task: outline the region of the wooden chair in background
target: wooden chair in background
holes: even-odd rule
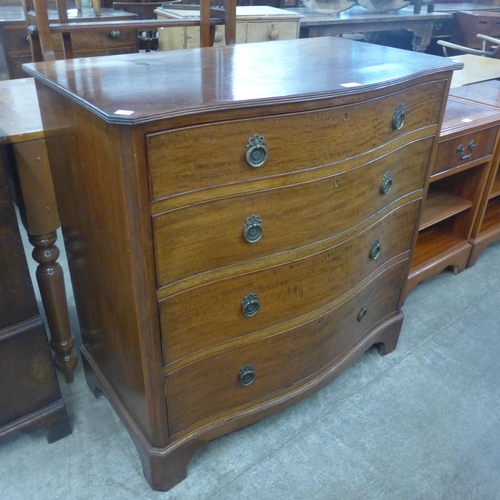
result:
[[[438,40],[437,43],[443,47],[443,54],[448,57],[447,48],[450,48],[466,54],[476,55],[481,56],[492,58],[500,58],[500,39],[494,38],[493,37],[481,34],[477,34],[477,38],[482,39],[482,50],[480,50],[460,45],[446,41],[442,40]],[[491,50],[486,50],[486,42],[490,42],[493,46]]]
[[[236,33],[236,8],[237,0],[212,0],[213,6],[210,0],[200,0],[200,20],[192,19],[187,20],[167,19],[158,20],[148,19],[141,19],[125,21],[96,21],[68,22],[67,7],[66,0],[57,0],[57,9],[59,18],[57,24],[49,21],[47,5],[47,0],[23,0],[23,6],[28,27],[33,61],[47,61],[56,59],[52,37],[53,34],[61,34],[63,44],[64,58],[73,59],[73,50],[71,35],[80,32],[120,30],[153,31],[163,27],[194,26],[200,26],[200,47],[207,47],[213,45],[216,24],[224,24],[226,33],[226,44],[231,45],[235,43]]]

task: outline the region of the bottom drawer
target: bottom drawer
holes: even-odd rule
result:
[[[293,329],[204,358],[179,369],[167,375],[165,385],[170,437],[206,418],[284,389],[309,377],[333,361],[345,351],[358,343],[380,320],[397,311],[397,306],[408,262],[404,260],[382,273],[345,302],[326,314]],[[248,377],[249,385],[243,385],[242,368],[250,367]],[[254,373],[253,381],[250,371]]]

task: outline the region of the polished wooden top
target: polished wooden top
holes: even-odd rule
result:
[[[112,123],[137,123],[169,117],[230,108],[240,108],[259,105],[267,105],[362,93],[446,70],[459,69],[462,65],[445,58],[331,37],[314,38],[175,51],[169,51],[147,54],[132,54],[28,64],[22,66],[27,72]]]
[[[500,60],[493,58],[470,54],[460,54],[449,58],[451,59],[463,62],[464,66],[463,70],[458,72],[454,73],[452,81],[451,87],[457,87],[483,81],[500,78]]]
[[[96,17],[92,10],[90,9],[78,12],[76,8],[68,8],[68,18],[69,22],[81,22],[91,20],[102,20],[133,19],[137,18],[138,15],[122,11],[106,8],[101,8],[101,17]],[[15,24],[23,24],[24,26],[25,20],[24,13],[21,5],[17,6],[0,6],[0,25]],[[57,20],[58,18],[57,10],[53,9],[49,9],[49,20]]]
[[[450,95],[448,98],[440,136],[442,138],[460,131],[472,132],[475,128],[481,128],[487,125],[493,125],[500,124],[500,110],[489,106],[474,102],[469,101]]]
[[[37,139],[44,137],[44,135],[34,80],[33,78],[0,81],[0,143],[14,143]]]
[[[439,12],[427,13],[424,6],[420,14],[415,14],[413,5],[396,11],[386,12],[375,12],[356,5],[347,10],[336,14],[330,14],[320,13],[305,7],[289,8],[289,10],[304,16],[301,20],[301,26],[316,26],[324,24],[330,25],[355,24],[378,23],[410,21],[441,20],[445,20],[454,18],[452,12]]]
[[[500,108],[500,80],[491,80],[489,81],[483,82],[455,88],[450,90],[450,95],[486,104]]]

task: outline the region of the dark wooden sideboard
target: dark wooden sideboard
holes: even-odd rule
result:
[[[35,78],[84,345],[82,351],[88,384],[107,396],[137,445],[145,475],[154,489],[167,490],[185,477],[188,460],[204,442],[253,422],[293,404],[327,384],[372,345],[379,344],[384,354],[395,349],[403,319],[401,306],[422,204],[453,70],[462,65],[447,59],[399,50],[329,37],[223,47],[30,64],[25,67]]]
[[[30,46],[24,14],[21,6],[0,6],[0,79],[19,78],[27,77],[20,66],[32,60]],[[73,36],[75,51],[75,57],[88,57],[99,55],[115,54],[137,52],[138,48],[137,36],[131,29],[123,32],[103,32],[88,34],[78,34]],[[90,10],[78,13],[75,8],[69,11],[69,22],[88,21],[94,19],[108,21],[136,19],[138,15],[111,9],[102,9],[101,17],[97,18]],[[54,35],[54,45],[57,57],[62,58],[62,46],[60,35]],[[50,13],[50,19],[57,19],[57,11],[53,9]]]
[[[71,427],[56,375],[43,322],[39,312],[20,235],[13,203],[8,190],[6,172],[0,155],[0,253],[2,257],[0,261],[0,437],[19,431],[29,432],[42,428],[48,429],[48,441],[53,442],[71,433]]]

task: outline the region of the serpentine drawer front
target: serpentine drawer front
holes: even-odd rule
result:
[[[335,38],[316,38],[163,52],[28,65],[36,79],[41,111],[50,132],[47,143],[83,338],[82,355],[89,385],[104,392],[130,432],[141,457],[144,473],[154,489],[167,490],[185,477],[189,459],[203,443],[290,406],[327,384],[371,346],[378,345],[383,355],[395,349],[403,320],[401,305],[421,213],[452,71],[461,65],[450,60]]]
[[[365,154],[390,142],[405,137],[399,144],[404,145],[411,140],[405,135],[415,132],[416,138],[432,134],[439,120],[438,106],[445,82],[431,82],[397,92],[393,94],[330,109],[233,122],[219,123],[147,135],[148,159],[152,187],[151,198],[157,200],[192,191],[283,174],[288,174],[335,163],[337,167],[336,172],[341,172],[344,166],[340,162],[358,155]],[[268,152],[268,158],[261,164],[252,162],[246,152],[253,147],[257,154],[265,148]],[[263,138],[263,144],[250,144],[256,138]],[[333,148],[330,138],[333,132],[336,138]],[[305,134],[306,130],[312,130],[315,134]]]
[[[431,139],[422,139],[400,148],[364,165],[318,179],[221,198],[168,211],[153,218],[157,275],[159,286],[216,268],[223,267],[312,244],[318,241],[334,237],[359,222],[373,216],[385,207],[421,189],[425,180]],[[289,183],[293,180],[288,177],[279,181]],[[258,232],[252,239],[250,231]],[[207,237],[200,238],[201,233]]]
[[[364,279],[372,275],[377,269],[393,259],[408,256],[414,223],[420,204],[417,200],[389,213],[370,227],[350,238],[320,252],[279,265],[195,287],[159,302],[162,328],[162,335],[166,364],[217,344],[228,341],[285,323],[324,307],[351,291]],[[253,294],[258,311],[251,316],[246,314],[244,299]],[[394,242],[392,234],[403,236]]]
[[[206,357],[167,375],[165,384],[170,430],[172,435],[197,422],[219,412],[223,414],[233,407],[276,393],[292,385],[302,382],[354,346],[357,341],[378,322],[396,312],[405,269],[408,264],[407,259],[392,267],[372,281],[348,300],[329,312],[317,316],[300,326]],[[249,386],[241,384],[240,370],[247,365],[253,366],[255,379]]]

